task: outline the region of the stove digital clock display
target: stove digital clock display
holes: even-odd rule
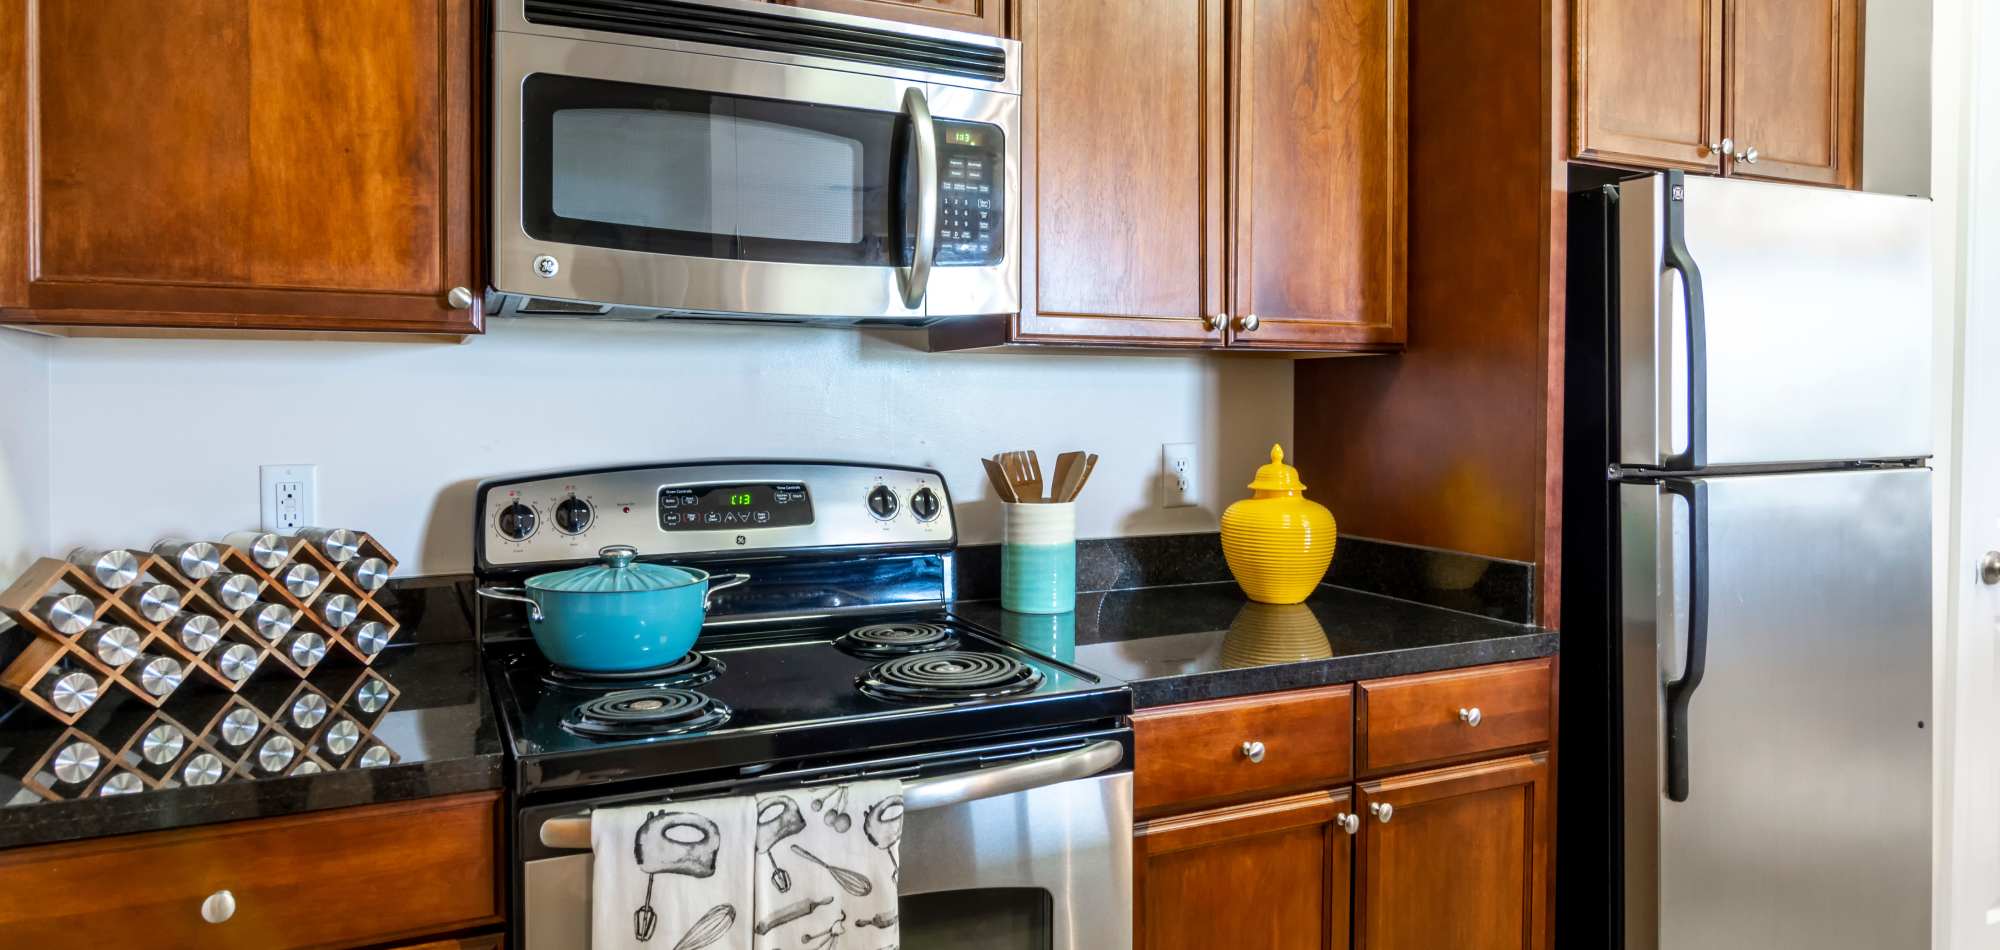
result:
[[[763,483],[682,487],[670,486],[659,489],[659,522],[661,529],[669,531],[762,528],[810,525],[813,521],[811,501],[803,483]]]

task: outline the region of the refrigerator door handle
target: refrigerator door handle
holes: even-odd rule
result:
[[[1706,431],[1707,335],[1701,273],[1686,245],[1685,172],[1671,171],[1666,174],[1667,193],[1664,203],[1662,280],[1666,270],[1676,271],[1681,276],[1687,344],[1687,446],[1685,451],[1666,455],[1661,460],[1662,468],[1671,471],[1695,471],[1706,467],[1707,445]]]
[[[1665,757],[1667,798],[1675,802],[1685,802],[1689,795],[1689,738],[1688,711],[1692,695],[1701,682],[1704,674],[1708,632],[1709,574],[1707,485],[1700,480],[1664,479],[1660,484],[1663,491],[1686,498],[1689,511],[1689,590],[1686,656],[1680,677],[1666,684],[1666,736]]]

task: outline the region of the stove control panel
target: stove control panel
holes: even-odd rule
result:
[[[943,547],[955,543],[955,526],[944,478],[934,470],[854,463],[742,461],[652,465],[547,474],[483,481],[476,492],[479,568],[502,568],[595,560],[601,547],[631,545],[645,558],[837,547]]]

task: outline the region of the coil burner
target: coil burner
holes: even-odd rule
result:
[[[638,737],[677,734],[713,728],[727,721],[731,712],[727,706],[707,696],[690,690],[666,688],[642,688],[613,692],[579,704],[563,719],[563,727],[573,733],[588,737]]]
[[[883,699],[909,701],[993,698],[1032,690],[1043,681],[1042,674],[1020,660],[999,654],[952,651],[940,651],[891,659],[877,665],[857,678],[857,686],[864,694]]]

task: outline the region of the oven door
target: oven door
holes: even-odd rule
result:
[[[499,32],[495,34],[493,284],[501,293],[647,309],[800,318],[874,319],[920,323],[937,317],[1018,311],[1019,279],[1016,226],[1018,96],[819,67],[561,37]]]
[[[1132,780],[1123,739],[1103,739],[1072,749],[905,784],[906,821],[901,848],[900,905],[901,947],[910,950],[1128,950],[1132,945]],[[589,819],[564,809],[555,817],[523,816],[538,833],[540,847],[526,847],[518,925],[525,950],[566,950],[589,946],[592,855],[561,850],[589,847]]]

